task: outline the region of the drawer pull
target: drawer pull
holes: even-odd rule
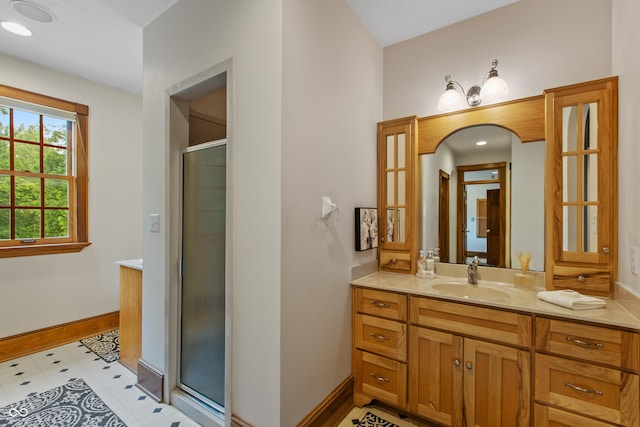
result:
[[[566,341],[568,341],[580,346],[599,349],[604,347],[604,345],[600,343],[593,343],[584,341],[577,339],[572,338],[568,336],[566,336]]]
[[[373,305],[378,308],[389,308],[390,306],[390,304],[389,303],[385,303],[377,301],[372,301],[372,305]]]
[[[594,394],[599,396],[603,396],[603,392],[598,390],[592,390],[581,387],[568,382],[564,382],[564,385],[575,390],[579,392],[590,394]]]
[[[379,341],[386,341],[390,339],[388,336],[379,335],[374,333],[371,333],[370,336]]]
[[[387,378],[386,378],[378,376],[374,373],[370,373],[370,376],[374,378],[374,380],[380,383],[385,383],[391,381]]]

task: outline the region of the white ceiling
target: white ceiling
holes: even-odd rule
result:
[[[369,31],[383,48],[417,36],[496,9],[518,1],[519,0],[346,0]]]
[[[12,0],[0,0],[0,20],[14,20],[33,30],[33,37],[20,37],[0,29],[0,53],[18,58],[137,94],[142,93],[142,28],[179,0],[26,0],[51,12],[56,20],[47,24],[34,21],[18,13],[12,5]],[[351,7],[381,46],[385,47],[506,5],[519,0],[345,0]]]

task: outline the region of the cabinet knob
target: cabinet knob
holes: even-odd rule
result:
[[[472,368],[472,366],[471,362],[467,362],[466,364],[466,368],[469,370],[473,369]]]
[[[585,281],[585,277],[581,275],[580,276],[579,275],[577,279],[579,282],[583,282]]]
[[[385,242],[385,238],[384,237],[380,237],[380,242],[383,243]]]
[[[395,265],[397,263],[397,259],[393,258],[390,262]]]
[[[608,247],[604,247],[603,246],[602,251],[605,254],[609,254],[610,252],[610,248]]]
[[[455,359],[453,363],[455,365],[453,366],[458,366],[460,365],[460,361],[457,359]]]

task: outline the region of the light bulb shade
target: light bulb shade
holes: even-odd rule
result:
[[[508,93],[508,87],[506,82],[502,78],[498,77],[496,72],[496,75],[486,80],[481,89],[480,94],[482,101],[489,102],[505,97]]]
[[[438,110],[451,110],[455,109],[459,107],[464,103],[464,99],[462,94],[454,89],[447,89],[441,96],[438,103]]]

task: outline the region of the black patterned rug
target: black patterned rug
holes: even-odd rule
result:
[[[398,427],[397,425],[391,422],[385,420],[370,412],[367,413],[360,421],[357,425],[359,427]]]
[[[26,399],[0,409],[0,426],[17,427],[126,427],[125,423],[116,415],[109,408],[82,379],[72,379],[66,384],[48,391],[31,396]]]
[[[93,352],[105,361],[109,363],[119,359],[119,329],[115,329],[115,330],[87,338],[80,341],[83,345]]]

